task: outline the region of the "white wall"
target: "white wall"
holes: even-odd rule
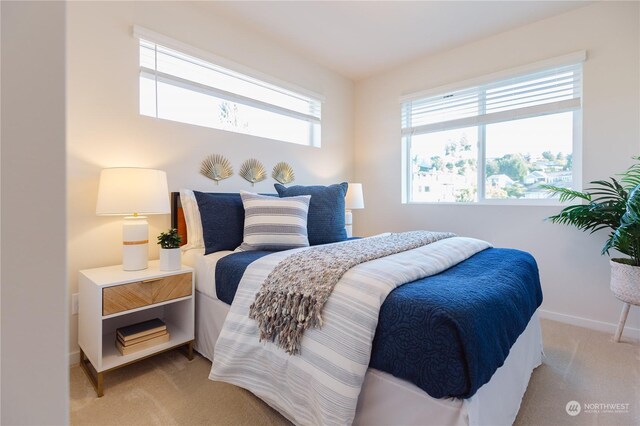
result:
[[[1,229],[2,281],[1,308],[1,423],[6,425],[29,424],[67,424],[69,395],[68,374],[68,331],[65,235],[65,4],[61,2],[2,2],[0,7],[1,21],[1,51],[2,73],[1,119],[2,123],[1,191],[2,219]]]
[[[609,330],[617,321],[621,305],[608,290],[609,272],[608,258],[598,255],[606,235],[600,234],[589,236],[574,229],[545,222],[544,218],[559,211],[558,207],[415,205],[401,205],[401,154],[399,97],[404,94],[457,82],[584,49],[588,50],[588,60],[584,63],[583,156],[583,182],[606,178],[624,170],[632,162],[630,157],[639,155],[640,128],[639,5],[634,2],[602,2],[491,37],[417,61],[360,82],[356,86],[356,180],[364,183],[366,209],[353,212],[355,234],[371,234],[387,230],[429,229],[446,230],[491,241],[498,247],[513,247],[532,252],[539,264],[545,300],[542,308],[555,314],[553,318]],[[632,309],[627,324],[640,336],[640,309]]]
[[[201,190],[227,192],[241,189],[272,193],[274,182],[271,178],[253,187],[236,174],[218,185],[199,174],[200,163],[208,154],[216,153],[228,156],[237,174],[241,162],[249,158],[258,158],[270,170],[278,161],[287,161],[294,167],[298,184],[331,183],[351,178],[353,159],[353,83],[342,77],[288,51],[241,24],[219,18],[197,3],[156,2],[69,2],[68,7],[68,146],[68,265],[69,293],[77,292],[77,270],[121,263],[121,219],[94,215],[99,173],[102,168],[117,166],[136,166],[162,169],[168,173],[170,191],[185,187]],[[326,99],[323,108],[322,149],[307,147],[141,116],[138,112],[138,42],[131,33],[134,23],[282,80],[324,95]],[[150,242],[162,230],[169,227],[169,216],[150,217]],[[71,316],[70,352],[77,354],[77,316]],[[151,258],[157,258],[157,247],[151,243]]]

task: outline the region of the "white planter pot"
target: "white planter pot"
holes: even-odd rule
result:
[[[179,270],[181,267],[181,248],[167,249],[160,248],[160,258],[159,269],[163,271],[170,271]]]
[[[615,260],[619,259],[611,259],[611,280],[610,287],[615,296],[624,302],[636,305],[640,305],[640,267],[618,262]]]

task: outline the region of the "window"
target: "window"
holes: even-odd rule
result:
[[[140,39],[140,113],[148,116],[246,134],[293,143],[319,147],[321,139],[321,100],[319,96],[299,93],[223,67],[150,40],[158,39],[169,40],[137,27],[133,30]],[[172,46],[181,43],[169,41]],[[196,49],[187,47],[190,52]]]
[[[518,71],[483,79],[483,83],[452,90],[436,90],[437,95],[420,94],[407,96],[401,100],[401,122],[404,157],[403,202],[549,203],[549,194],[539,187],[544,184],[576,188],[580,180],[578,162],[573,157],[580,154],[581,97],[582,63],[586,54],[582,52],[553,60],[554,65],[545,64]]]

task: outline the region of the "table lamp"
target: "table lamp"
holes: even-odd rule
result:
[[[123,232],[123,256],[122,261],[124,270],[131,271],[146,269],[148,265],[148,223],[145,215],[170,213],[169,194],[166,175],[165,171],[141,168],[108,168],[101,171],[96,210],[96,215],[124,215]]]
[[[345,217],[345,226],[348,238],[352,238],[352,222],[353,224],[352,211],[354,209],[364,209],[364,202],[362,184],[360,183],[348,183],[348,190],[345,199],[345,210],[346,208]]]

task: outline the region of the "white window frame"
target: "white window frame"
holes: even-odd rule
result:
[[[477,165],[478,181],[478,200],[474,202],[450,202],[416,201],[411,200],[412,188],[412,171],[410,165],[411,143],[411,134],[401,130],[401,156],[402,160],[401,193],[401,203],[406,204],[454,205],[474,205],[555,206],[563,204],[556,198],[542,199],[485,199],[485,148],[486,144],[485,135],[485,126],[491,123],[473,124],[473,118],[456,120],[469,126],[478,126],[478,161]],[[558,57],[502,71],[456,83],[404,95],[399,99],[401,117],[404,110],[409,104],[408,102],[423,99],[493,82],[523,76],[548,69],[569,65],[583,63],[587,57],[586,51],[580,51]],[[573,110],[572,179],[572,189],[581,190],[582,186],[582,116],[583,104],[581,95],[579,108]],[[438,126],[439,123],[428,125],[431,130],[422,133],[436,132],[464,126],[459,124],[450,127]],[[529,118],[548,114],[532,115]],[[562,113],[561,110],[552,113]],[[515,119],[528,118],[524,116]],[[534,106],[531,112],[535,112]],[[498,120],[503,122],[508,120]]]
[[[292,95],[307,98],[317,103],[318,114],[307,114],[273,104],[195,82],[139,65],[140,75],[179,87],[260,109],[266,111],[301,120],[321,126],[321,109],[325,99],[322,95],[267,75],[258,71],[203,50],[134,24],[133,30],[134,37],[178,52],[207,62],[219,68],[228,70],[268,86],[272,86],[283,93],[288,92]],[[317,147],[321,147],[321,138],[313,135],[313,130],[310,128],[309,143],[296,145]],[[158,118],[157,107],[156,108],[156,118]],[[282,141],[289,143],[294,142]]]

